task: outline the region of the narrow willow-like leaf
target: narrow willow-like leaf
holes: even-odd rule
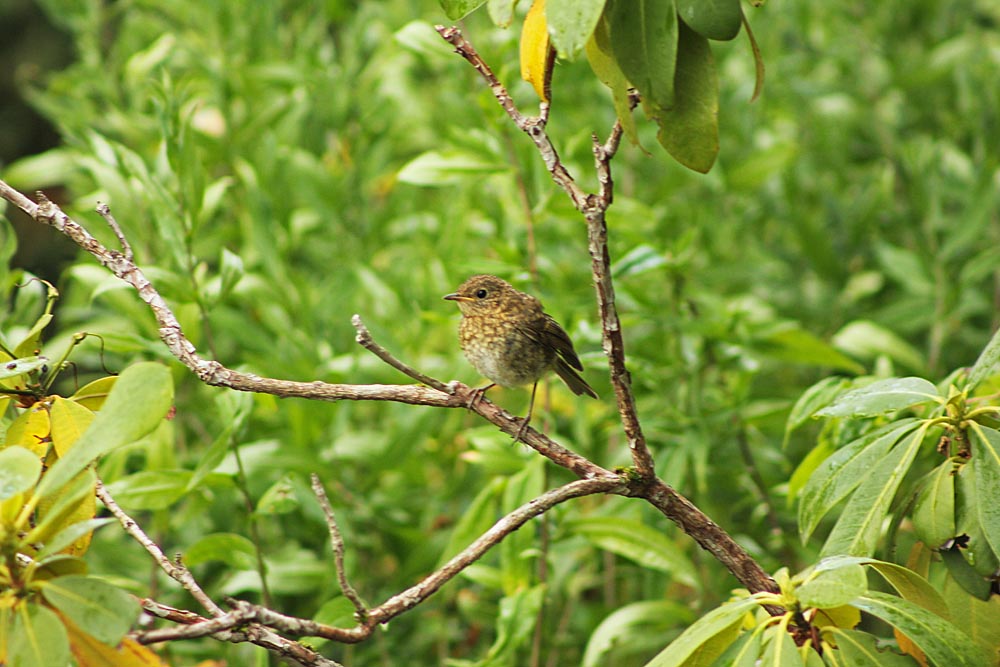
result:
[[[719,636],[724,635],[728,641],[722,646],[718,646],[714,656],[701,656],[709,659],[702,664],[710,664],[735,640],[734,625],[739,622],[745,614],[754,610],[759,604],[756,599],[751,597],[722,605],[706,614],[688,628],[648,663],[644,667],[679,667],[686,664],[691,657]]]
[[[821,557],[843,554],[863,556],[870,556],[874,551],[881,533],[882,526],[896,492],[918,452],[928,427],[925,423],[875,465],[854,493],[839,518],[821,552]]]
[[[969,430],[972,446],[974,482],[977,501],[975,505],[984,536],[994,554],[1000,555],[1000,431],[974,423]]]
[[[834,506],[856,489],[869,475],[873,466],[899,441],[919,426],[917,420],[902,420],[864,435],[841,448],[819,464],[799,495],[798,523],[803,543],[810,537],[821,519]]]
[[[907,377],[882,380],[848,392],[843,395],[827,407],[818,412],[818,416],[835,417],[858,417],[875,416],[913,406],[938,400],[940,398],[936,387],[927,380],[917,377]]]
[[[875,591],[871,591],[853,602],[854,606],[882,620],[902,632],[926,654],[932,664],[953,667],[981,667],[991,664],[991,658],[971,638],[947,620],[907,600]]]
[[[956,535],[955,512],[955,504],[954,463],[949,460],[941,464],[930,474],[924,487],[920,492],[913,510],[912,519],[917,537],[932,549],[937,549]]]
[[[450,20],[456,20],[460,19],[479,8],[487,0],[438,0]]]

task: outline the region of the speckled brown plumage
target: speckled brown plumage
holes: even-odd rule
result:
[[[576,395],[598,396],[578,372],[583,367],[566,332],[543,308],[538,299],[518,290],[502,279],[489,275],[475,275],[466,280],[455,292],[444,297],[457,303],[463,315],[459,329],[459,340],[466,358],[482,374],[496,384],[511,387],[534,384],[551,368]]]

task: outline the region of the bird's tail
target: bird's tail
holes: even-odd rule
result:
[[[587,395],[593,398],[598,398],[597,393],[588,384],[579,373],[560,357],[556,358],[554,369],[557,374],[570,389],[577,395]]]

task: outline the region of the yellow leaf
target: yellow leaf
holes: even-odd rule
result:
[[[150,649],[129,638],[124,639],[118,647],[112,647],[102,643],[79,629],[65,618],[61,617],[65,624],[68,631],[71,651],[80,667],[170,667]]]
[[[523,79],[531,83],[539,97],[545,102],[549,101],[549,86],[554,59],[550,55],[550,42],[545,14],[545,0],[535,0],[525,18],[521,33],[520,50],[521,75]]]
[[[70,448],[79,438],[93,420],[95,415],[92,411],[76,402],[60,397],[54,397],[50,410],[52,443],[59,457],[63,457]]]
[[[93,381],[82,387],[73,394],[70,399],[91,410],[99,410],[103,404],[107,396],[117,379],[117,376],[107,376]]]
[[[5,446],[12,446],[17,445],[25,448],[43,457],[48,449],[50,429],[50,419],[48,411],[44,403],[38,402],[30,409],[17,417],[7,431]]]

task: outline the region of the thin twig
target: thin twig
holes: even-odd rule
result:
[[[121,228],[112,214],[108,205],[102,202],[97,202],[96,210],[106,221],[116,236],[122,247],[122,252],[125,258],[129,261],[134,261],[134,255],[131,247]]]
[[[176,581],[200,604],[215,617],[221,616],[225,613],[202,589],[186,567],[169,559],[155,542],[147,536],[138,523],[125,513],[117,503],[99,479],[96,486],[96,495],[110,512],[116,517],[126,533],[142,545],[164,572]]]
[[[374,341],[370,333],[364,324],[359,314],[353,314],[351,321],[357,332],[355,341],[370,351],[386,363],[412,378],[428,386],[443,392],[448,392],[447,384],[424,374],[409,366],[396,358],[380,345]]]
[[[366,622],[368,614],[366,606],[347,578],[344,560],[345,546],[331,505],[321,481],[318,475],[314,473],[311,476],[311,486],[324,513],[330,537],[336,571],[339,585],[344,596],[350,600],[355,607],[357,620],[362,624]]]
[[[208,636],[218,640],[233,643],[252,643],[305,667],[344,667],[339,663],[327,658],[300,643],[281,636],[259,623],[251,623],[255,614],[249,614],[239,607],[221,617],[207,619],[185,610],[179,610],[149,599],[142,599],[141,604],[143,610],[154,616],[179,623],[180,627],[162,628],[136,633],[132,636],[141,644],[152,644],[166,641],[190,639]]]

